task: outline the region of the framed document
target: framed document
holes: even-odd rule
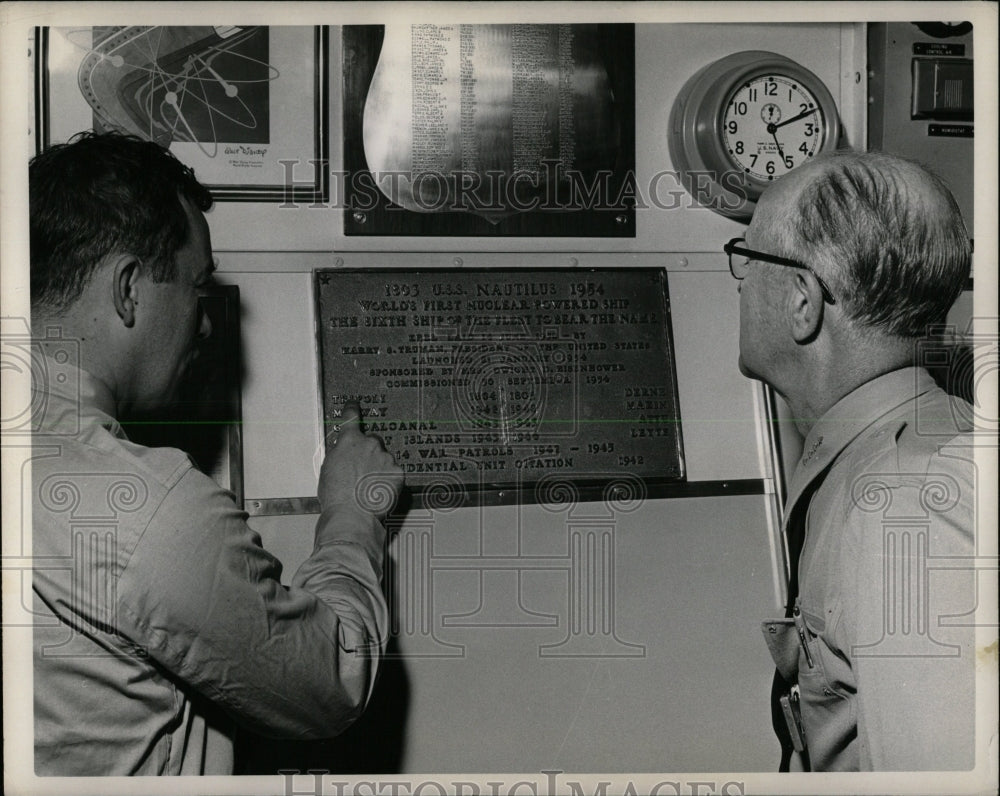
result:
[[[326,199],[329,189],[327,129],[328,102],[327,81],[328,35],[325,26],[113,26],[37,29],[36,34],[37,103],[36,148],[65,141],[82,130],[117,130],[161,143],[192,168],[218,199],[254,201],[314,201]]]
[[[379,434],[403,469],[409,486],[421,504],[440,509],[462,505],[516,502],[556,503],[571,499],[639,500],[685,478],[666,271],[654,268],[518,270],[454,269],[422,270],[318,270],[315,275],[322,419],[329,428],[337,424],[344,401],[359,400],[366,430]]]
[[[350,235],[635,237],[635,140],[634,25],[628,24],[405,25],[343,27],[344,88],[343,139],[346,180],[345,234]]]

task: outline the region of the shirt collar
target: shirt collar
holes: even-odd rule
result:
[[[791,479],[787,504],[789,510],[813,479],[827,468],[837,456],[866,430],[933,388],[936,382],[924,368],[908,367],[885,374],[863,384],[842,398],[821,417],[811,429],[804,442],[803,453]]]
[[[115,416],[115,399],[106,384],[88,372],[68,361],[61,361],[44,353],[44,368],[39,378],[33,380],[32,390],[45,394],[54,400],[44,402],[43,415],[41,423],[47,430],[54,431],[65,426],[66,421],[76,426],[73,415],[77,415],[82,424],[84,420],[101,424],[117,437],[126,437]]]

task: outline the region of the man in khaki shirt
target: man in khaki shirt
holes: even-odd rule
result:
[[[745,237],[725,245],[733,275],[740,280],[740,371],[766,382],[785,398],[806,443],[791,481],[784,525],[792,568],[786,617],[763,623],[764,636],[777,666],[773,711],[775,728],[783,743],[782,769],[829,771],[970,769],[973,765],[975,580],[973,570],[976,473],[971,458],[972,407],[942,391],[919,365],[933,326],[942,323],[970,273],[970,241],[954,200],[942,182],[914,163],[879,153],[839,153],[799,167],[763,193]]]
[[[185,166],[157,144],[117,135],[87,135],[39,154],[30,166],[32,335],[40,341],[41,366],[33,384],[34,440],[32,479],[33,538],[35,771],[39,775],[228,774],[233,771],[233,732],[237,723],[274,738],[332,738],[357,718],[370,697],[387,636],[387,608],[380,588],[385,536],[378,509],[359,500],[359,484],[378,477],[391,498],[399,493],[403,476],[378,439],[361,432],[358,406],[346,406],[338,437],[330,441],[318,484],[320,507],[313,552],[284,587],[280,562],[263,549],[240,506],[177,449],[144,447],[129,440],[120,420],[153,415],[172,400],[211,325],[199,304],[199,293],[211,282],[214,263],[205,217],[213,198]]]

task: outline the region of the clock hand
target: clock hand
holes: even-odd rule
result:
[[[779,128],[791,123],[799,120],[816,112],[819,109],[815,107],[813,108],[774,125],[775,129]]]
[[[777,138],[776,131],[777,126],[770,124],[768,126],[768,130],[771,134],[777,147],[778,153],[784,163],[786,159],[782,149],[780,143]]]

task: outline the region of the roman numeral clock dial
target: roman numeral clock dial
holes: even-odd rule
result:
[[[672,108],[668,141],[672,160],[681,180],[696,202],[731,218],[748,221],[761,193],[771,182],[819,154],[837,148],[841,123],[832,96],[820,79],[800,64],[773,52],[747,51],[728,56],[699,70],[683,87]]]

